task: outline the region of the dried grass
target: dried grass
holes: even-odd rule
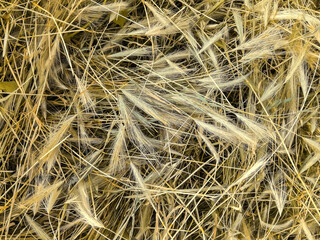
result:
[[[319,94],[320,88],[319,56],[320,52],[320,2],[316,0],[216,0],[212,1],[176,0],[56,0],[44,1],[0,0],[0,221],[0,239],[137,239],[287,239],[320,239],[320,162]]]

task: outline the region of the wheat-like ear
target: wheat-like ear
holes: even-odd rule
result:
[[[58,198],[61,193],[61,189],[54,189],[50,194],[47,201],[47,204],[46,208],[48,213],[50,213],[54,206],[54,205]]]
[[[282,175],[280,174],[278,174],[271,178],[270,183],[270,187],[272,194],[273,197],[279,213],[281,215],[284,209],[286,202],[287,195],[286,190],[285,183]]]
[[[318,153],[314,154],[316,155],[310,156],[308,157],[303,164],[300,170],[300,173],[302,173],[306,171],[316,163],[319,162],[320,158],[320,154]]]
[[[65,136],[68,129],[75,118],[75,116],[74,116],[67,119],[56,127],[57,131],[56,128],[50,135],[39,157],[39,160],[41,164],[40,166],[43,166],[43,164],[46,164],[48,172],[49,171],[50,171],[53,165],[57,159],[56,159],[59,152],[59,148],[62,143],[66,140]]]
[[[150,3],[146,1],[144,3],[150,10],[156,19],[164,26],[168,25],[169,23],[168,19],[160,12],[159,11],[159,10]]]
[[[199,120],[195,120],[195,121],[197,125],[205,130],[211,134],[215,134],[214,135],[219,137],[229,142],[237,144],[235,143],[239,142],[237,141],[237,137],[231,135],[230,132],[218,127],[213,126],[215,125],[209,124]]]
[[[221,39],[227,32],[228,29],[227,28],[223,28],[223,29],[216,33],[215,32],[214,38],[213,36],[210,40],[209,38],[206,42],[205,41],[200,51],[199,50],[199,54],[205,51],[206,50],[217,41]]]
[[[26,219],[28,223],[40,239],[44,240],[48,240],[52,239],[42,228],[39,224],[32,219],[29,215],[25,215]]]
[[[77,184],[77,186],[78,186],[74,193],[75,200],[71,201],[75,204],[75,208],[78,213],[82,218],[82,220],[88,224],[93,227],[101,228],[105,227],[104,226],[97,218],[93,213],[91,208],[90,205],[89,195],[87,191],[87,187],[85,183],[82,181]]]
[[[120,122],[119,127],[115,140],[113,144],[113,148],[112,153],[110,160],[109,168],[111,173],[114,173],[123,168],[125,163],[126,140],[126,130],[125,126],[121,123]]]
[[[291,227],[293,223],[293,219],[289,220],[281,224],[272,224],[266,223],[261,220],[261,226],[264,228],[270,230],[268,231],[276,232],[281,231],[287,229]]]
[[[130,110],[126,103],[125,102],[123,97],[121,96],[120,95],[118,99],[119,103],[119,107],[121,115],[123,118],[124,123],[128,137],[141,151],[145,153],[149,153],[153,152],[153,148],[154,148],[152,139],[149,138],[145,136],[145,135],[142,131],[138,123],[137,119],[133,118],[131,111],[134,111],[134,109]]]
[[[22,209],[26,208],[30,208],[31,205],[40,205],[40,204],[46,197],[50,196],[53,192],[58,191],[59,187],[63,184],[63,181],[61,181],[54,184],[47,186],[43,186],[45,185],[40,183],[35,189],[35,192],[30,196],[17,204],[18,207]]]
[[[270,157],[267,155],[257,161],[254,165],[249,168],[242,174],[240,178],[235,181],[232,185],[238,185],[249,178],[251,178],[257,174],[263,167],[265,167],[268,162]]]
[[[307,223],[302,219],[301,220],[301,224],[302,228],[305,233],[307,239],[310,240],[315,240],[315,239],[312,233],[309,228]]]

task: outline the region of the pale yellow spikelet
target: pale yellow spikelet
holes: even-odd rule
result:
[[[252,177],[258,173],[263,167],[265,167],[269,159],[268,155],[265,155],[254,164],[248,169],[244,172],[240,178],[231,185],[237,185],[244,181],[245,180]]]
[[[256,139],[260,139],[260,140],[268,138],[271,139],[275,139],[275,133],[266,128],[263,124],[259,124],[258,122],[251,119],[247,117],[240,114],[236,114],[236,115],[247,127],[250,132],[258,138]]]
[[[106,12],[110,14],[110,21],[113,21],[117,16],[121,16],[122,17],[121,11],[128,8],[130,3],[129,2],[121,1],[122,2],[117,2],[106,4],[100,4],[96,2],[95,5],[89,6],[87,6],[81,9],[78,13],[78,17],[87,19],[92,21],[97,20],[106,13]]]
[[[161,113],[160,113],[147,103],[140,98],[133,95],[130,91],[122,89],[122,91],[127,98],[139,108],[146,112],[146,113],[150,115],[156,119],[160,121],[164,124],[167,124],[167,120],[162,117]]]
[[[82,218],[82,220],[88,224],[93,227],[102,228],[104,228],[104,226],[98,218],[93,215],[95,214],[93,214],[90,206],[89,197],[86,184],[82,181],[79,181],[77,191],[74,193],[76,198],[73,202],[74,202],[76,207],[75,208],[76,210]]]
[[[150,193],[146,185],[144,180],[139,172],[139,171],[135,165],[131,162],[130,165],[130,167],[137,182],[137,184],[140,188],[143,193],[150,203],[152,204],[152,201]]]
[[[265,222],[261,220],[260,221],[261,226],[264,228],[269,230],[270,231],[274,232],[278,232],[282,231],[291,227],[294,221],[295,220],[291,219],[283,223],[279,224],[270,224]]]
[[[6,55],[8,46],[9,32],[9,21],[7,21],[5,33],[3,43],[3,50],[2,57],[4,58]]]
[[[284,180],[281,174],[277,174],[275,177],[271,178],[270,183],[270,188],[276,204],[280,217],[285,207],[287,195],[285,188],[285,185]]]
[[[296,73],[297,75],[297,73],[300,67],[300,71],[302,70],[303,72],[303,68],[301,69],[304,63],[303,62],[307,49],[307,47],[306,47],[300,51],[299,54],[300,55],[294,55],[292,58],[292,60],[290,68],[288,71],[285,82],[290,80]],[[303,90],[306,90],[306,87],[307,83],[303,83]],[[299,78],[303,81],[305,81],[305,79],[303,75]],[[305,95],[305,92],[304,93]]]
[[[44,147],[39,157],[41,164],[46,164],[47,166],[48,171],[51,169],[56,160],[59,150],[59,148],[62,143],[65,139],[66,134],[68,129],[75,118],[75,116],[74,116],[65,120],[65,121],[58,125],[58,130],[54,130],[50,135],[45,146]]]
[[[157,20],[164,26],[168,25],[169,23],[168,19],[161,13],[150,3],[146,1],[144,1],[144,3],[151,11]]]
[[[122,96],[119,96],[118,100],[119,102],[119,107],[121,114],[124,119],[124,123],[126,127],[126,132],[128,136],[128,138],[138,146],[141,151],[152,152],[153,150],[153,142],[147,137],[144,134],[141,130],[137,123],[137,120],[135,119],[131,116],[131,112],[127,105],[126,104]]]
[[[116,2],[108,4],[100,5],[102,4],[90,6],[86,6],[84,10],[85,13],[89,12],[89,13],[93,11],[111,11],[109,10],[115,11],[127,8],[129,6],[129,2],[126,2],[122,1],[120,2]]]
[[[57,188],[53,190],[50,194],[47,200],[46,209],[48,213],[50,213],[54,206],[54,205],[56,202],[62,190]]]
[[[37,204],[39,204],[54,191],[58,191],[59,187],[63,184],[63,181],[61,181],[51,185],[45,186],[41,185],[38,187],[36,189],[33,195],[32,195],[26,199],[18,203],[19,208],[23,209],[24,208],[28,208],[32,205]]]
[[[308,157],[303,164],[300,170],[300,173],[302,173],[306,171],[320,160],[320,155],[318,152],[316,153],[315,154]]]
[[[133,49],[123,50],[125,51],[120,51],[116,53],[109,55],[108,58],[119,58],[123,57],[138,56],[151,55],[152,53],[152,49],[148,47],[143,47],[141,48]]]
[[[247,144],[250,146],[255,146],[256,144],[256,139],[254,139],[254,137],[241,129],[235,125],[230,122],[227,118],[219,114],[215,113],[208,113],[209,116],[217,122],[221,124],[227,128],[233,135],[239,139],[239,141]]]
[[[266,58],[273,55],[273,50],[270,48],[266,48],[268,49],[253,50],[247,53],[241,60],[241,62],[245,63],[249,63],[250,61],[254,61],[254,60]]]
[[[165,63],[166,61],[171,60],[169,61],[173,62],[178,60],[187,59],[190,57],[190,52],[187,50],[182,50],[184,51],[179,51],[169,54],[164,55],[164,56],[156,60],[153,64],[154,66]]]
[[[240,44],[244,42],[245,38],[245,32],[243,24],[243,21],[241,17],[239,12],[237,11],[233,11],[234,18],[237,29],[237,31],[239,35]]]
[[[209,124],[199,120],[195,120],[196,124],[200,127],[212,134],[213,134],[218,137],[226,140],[229,142],[234,143],[238,143],[237,138],[233,136],[230,133],[230,132],[224,130],[211,124]]]
[[[263,101],[267,100],[275,95],[283,86],[283,82],[278,83],[275,81],[271,83],[266,88],[263,93],[261,97],[260,98],[261,101]]]
[[[212,153],[216,160],[219,160],[219,155],[217,151],[215,149],[213,145],[207,137],[199,131],[199,134],[200,136],[203,140],[209,149],[211,153]]]
[[[301,64],[300,65],[298,71],[299,78],[298,78],[300,82],[302,91],[304,98],[307,98],[308,94],[307,95],[309,86],[307,73],[306,71],[304,62]]]
[[[302,219],[300,220],[302,228],[308,240],[315,240],[315,239],[309,228],[307,223]]]
[[[204,43],[200,51],[199,50],[199,54],[205,51],[206,50],[213,44],[217,41],[221,39],[227,32],[229,30],[226,28],[224,28],[215,34],[214,35],[211,39],[209,39],[205,42]]]
[[[38,236],[40,239],[45,240],[50,240],[52,239],[42,228],[39,224],[32,219],[29,215],[25,215],[26,219],[28,223]]]
[[[320,20],[317,18],[308,14],[301,10],[293,9],[284,9],[286,10],[278,11],[278,13],[274,16],[274,20],[298,20],[302,22],[306,21],[308,24],[319,25],[320,25]]]
[[[94,102],[88,89],[88,87],[86,83],[81,79],[75,75],[76,76],[74,76],[76,80],[78,93],[78,97],[79,97],[84,108],[84,109],[88,110],[90,108],[92,109],[94,106]]]
[[[109,168],[111,173],[115,173],[125,167],[125,161],[126,141],[126,130],[125,126],[121,123],[119,125],[119,129],[114,142],[113,146],[113,150],[110,161]]]
[[[266,51],[269,50],[274,50],[288,43],[287,40],[283,39],[281,35],[281,30],[277,28],[273,27],[274,28],[269,28],[264,31],[259,35],[254,38],[251,39],[238,46],[236,49],[258,49]]]
[[[165,79],[179,77],[177,76],[183,75],[187,75],[188,73],[188,72],[192,71],[191,69],[185,70],[179,67],[176,64],[170,63],[168,61],[169,67],[162,68],[156,69],[155,68],[153,72],[151,72],[149,76],[163,78]]]
[[[320,153],[320,143],[318,141],[308,138],[303,138],[303,139],[307,144],[308,145],[312,148],[310,149],[313,149],[316,153]]]
[[[200,80],[201,85],[208,87],[206,88],[215,89],[223,89],[223,90],[232,88],[237,87],[238,87],[244,83],[248,76],[248,75],[236,78],[232,80],[228,81],[224,79],[223,79],[222,75],[221,77],[210,76],[209,74],[209,77],[198,79],[199,82]],[[223,73],[220,74],[223,75]]]

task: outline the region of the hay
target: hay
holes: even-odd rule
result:
[[[257,239],[320,239],[320,222],[319,180],[320,164],[319,91],[320,15],[319,0],[278,0],[216,0],[212,1],[182,0],[52,0],[44,1],[0,0],[1,41],[0,46],[0,220],[0,239]]]

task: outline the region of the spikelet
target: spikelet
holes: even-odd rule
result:
[[[128,57],[133,56],[131,57],[138,56],[147,56],[152,54],[152,49],[148,47],[144,47],[140,48],[134,49],[123,50],[125,51],[120,51],[116,53],[112,54],[109,55],[108,58],[117,58]]]
[[[76,210],[82,218],[82,221],[93,227],[102,228],[104,228],[104,226],[101,222],[101,221],[97,219],[92,212],[89,201],[89,196],[86,188],[87,188],[86,184],[82,181],[81,180],[78,184],[77,190],[74,193],[75,200],[69,200],[75,204],[75,208]]]
[[[282,173],[278,173],[276,176],[271,178],[270,183],[270,188],[276,204],[280,217],[285,207],[285,205],[287,196],[286,191],[285,183],[282,175],[280,174]]]
[[[243,22],[239,12],[237,11],[233,11],[234,18],[237,29],[238,34],[239,36],[240,44],[242,44],[244,42],[245,38],[245,34],[243,24]]]
[[[315,153],[313,156],[309,156],[305,161],[302,166],[300,170],[300,173],[302,173],[306,171],[316,163],[319,162],[320,158],[320,154],[319,153]]]
[[[66,138],[64,138],[68,129],[73,121],[75,117],[76,116],[74,116],[67,119],[56,127],[59,129],[51,133],[46,144],[45,145],[39,157],[41,164],[41,165],[46,164],[47,168],[47,171],[50,171],[56,160],[58,155],[60,146],[65,139]]]
[[[249,178],[251,178],[257,174],[267,163],[269,159],[268,155],[265,155],[254,164],[254,165],[244,172],[240,178],[232,184],[232,186],[237,185],[246,180]]]
[[[54,184],[46,186],[41,185],[37,187],[33,195],[32,195],[26,199],[18,203],[19,209],[28,208],[32,205],[36,204],[40,205],[41,201],[42,201],[51,194],[55,191],[58,191],[59,187],[63,184],[63,181],[61,181]]]
[[[113,149],[109,165],[109,170],[111,174],[115,174],[117,172],[121,170],[125,167],[125,161],[126,141],[126,130],[125,126],[121,123],[120,122],[118,131],[116,137],[116,138],[113,144]]]
[[[150,203],[152,204],[152,201],[151,196],[148,189],[145,184],[144,180],[138,170],[135,165],[131,162],[130,165],[132,171],[135,178],[137,182],[137,184],[140,188],[143,193]]]
[[[308,138],[303,138],[303,139],[307,144],[308,145],[317,153],[320,153],[320,143],[318,141]]]
[[[267,138],[271,139],[275,139],[276,138],[274,133],[267,129],[266,128],[263,124],[260,124],[256,121],[250,119],[240,114],[236,114],[237,118],[238,118],[247,126],[248,130],[258,138],[256,139],[262,140]]]
[[[306,222],[302,219],[300,220],[302,228],[305,233],[306,236],[308,240],[315,240],[315,239],[308,226]]]
[[[169,23],[168,19],[161,13],[151,4],[146,1],[144,1],[144,3],[151,11],[157,20],[164,26],[168,25]]]
[[[139,149],[143,152],[148,153],[153,152],[153,144],[151,140],[145,136],[138,125],[136,120],[131,116],[131,112],[124,100],[122,96],[119,96],[118,99],[119,103],[119,107],[121,115],[124,119],[124,123],[126,127],[125,126],[127,135],[128,133],[128,138],[133,142],[134,142]]]
[[[54,205],[58,198],[61,192],[61,189],[55,188],[50,194],[47,200],[46,209],[49,214],[50,214],[51,210],[53,209]]]
[[[264,221],[260,220],[260,223],[262,227],[270,231],[274,232],[278,232],[282,231],[291,227],[294,221],[292,220],[294,219],[291,219],[281,224],[273,224],[265,223]]]
[[[127,98],[139,108],[156,119],[160,121],[164,124],[168,124],[168,121],[164,118],[163,118],[161,113],[148,104],[140,98],[134,95],[127,90],[122,89],[122,91]]]
[[[237,138],[233,136],[230,132],[224,130],[224,129],[217,127],[213,126],[215,125],[209,124],[199,120],[195,120],[195,122],[198,126],[202,128],[206,131],[227,141],[232,143],[237,144],[238,142]]]
[[[38,223],[33,220],[30,216],[26,215],[25,216],[28,223],[31,227],[41,240],[50,240],[52,239],[41,227]]]
[[[199,54],[200,54],[206,50],[213,44],[217,41],[221,39],[227,32],[228,29],[226,27],[224,28],[218,32],[210,39],[204,42],[204,43],[200,51],[199,50]]]

